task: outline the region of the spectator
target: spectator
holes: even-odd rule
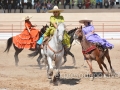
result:
[[[70,0],[65,0],[64,5],[64,9],[66,9],[66,5],[69,5],[69,9],[71,9]]]
[[[111,9],[114,5],[115,0],[110,0],[110,7]]]
[[[47,4],[47,9],[50,10],[52,9],[52,5],[50,1],[48,1]]]
[[[56,0],[57,2],[57,6],[59,6],[59,4],[60,0]]]
[[[13,0],[13,1],[14,13],[16,13],[17,5],[17,0]]]
[[[56,6],[58,6],[57,0],[54,0],[53,7]]]
[[[0,0],[0,5],[2,5],[2,1]]]
[[[28,0],[27,5],[27,10],[28,8],[32,9],[32,1],[30,0]]]
[[[97,9],[98,4],[101,9],[103,7],[102,2],[102,0],[96,0],[96,7]]]
[[[37,13],[40,13],[40,9],[41,5],[39,1],[38,1],[35,6],[36,8]]]
[[[104,3],[105,8],[108,8],[109,7],[109,3],[108,0],[105,0]]]
[[[89,8],[91,3],[90,4],[90,0],[85,0],[85,8],[88,9]]]
[[[42,12],[45,13],[47,12],[47,5],[46,1],[44,1],[41,6],[42,8]]]
[[[19,9],[20,9],[20,13],[23,13],[23,2],[20,2]]]
[[[13,0],[7,0],[8,9],[8,13],[11,13],[12,1]]]
[[[3,4],[4,14],[7,6],[7,0],[4,0],[2,2]]]
[[[82,8],[84,4],[83,4],[82,0],[78,0],[78,4],[77,5],[80,10]]]
[[[36,4],[37,4],[39,0],[34,0],[34,10],[36,6]]]

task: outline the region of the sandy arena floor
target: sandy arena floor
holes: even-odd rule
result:
[[[120,90],[120,41],[110,40],[108,41],[112,43],[116,46],[115,47],[113,50],[110,50],[110,54],[113,68],[118,74],[118,76],[114,77],[108,77],[104,78],[100,77],[95,78],[94,81],[90,81],[90,80],[88,77],[83,77],[83,75],[85,76],[85,74],[89,73],[89,68],[86,62],[85,63],[84,62],[84,61],[83,56],[81,52],[81,47],[80,45],[76,45],[72,47],[71,52],[75,55],[76,61],[76,68],[73,67],[72,62],[72,58],[69,56],[67,56],[68,60],[65,65],[61,67],[61,72],[60,70],[61,78],[60,83],[62,83],[58,86],[53,86],[47,78],[46,69],[44,68],[41,71],[37,64],[36,59],[38,57],[32,58],[34,59],[27,57],[27,53],[28,54],[32,52],[28,50],[24,50],[24,51],[20,53],[19,58],[20,59],[18,68],[15,66],[14,57],[14,52],[13,45],[11,48],[9,53],[3,53],[4,50],[6,46],[6,41],[0,41],[0,90]],[[98,66],[97,62],[93,61],[93,66],[94,72],[101,72],[101,71]],[[106,59],[105,58],[105,63],[107,64],[109,71],[110,71],[108,63]],[[83,65],[83,62],[85,66],[81,66]],[[44,64],[42,65],[44,66]]]

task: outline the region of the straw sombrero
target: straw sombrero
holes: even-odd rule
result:
[[[54,6],[53,9],[48,11],[50,13],[57,11],[61,12],[65,10],[63,10],[58,8],[58,6]]]
[[[26,15],[26,16],[21,19],[23,20],[27,20],[33,17],[30,15]]]
[[[84,19],[83,19],[78,22],[82,23],[87,22],[91,22],[93,21],[87,18]]]

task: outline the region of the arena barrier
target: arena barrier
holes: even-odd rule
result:
[[[103,38],[111,40],[120,40],[120,27],[119,23],[120,21],[94,21],[92,24],[94,25],[96,33],[98,34]],[[24,22],[20,21],[0,21],[0,40],[4,40],[5,38],[5,40],[9,38],[10,37],[14,36],[22,32],[24,28]],[[78,21],[66,21],[65,23],[67,26],[67,30],[70,30],[76,27],[77,27],[81,26],[78,24]],[[41,27],[42,29],[42,26],[48,24],[49,26],[49,21],[32,21],[32,23],[36,23],[37,25],[37,27],[36,28],[40,30]]]

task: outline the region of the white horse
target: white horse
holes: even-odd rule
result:
[[[64,23],[60,23],[59,22],[58,27],[54,33],[53,37],[51,39],[48,43],[48,44],[44,46],[43,50],[41,50],[42,56],[43,54],[43,60],[44,58],[48,67],[47,70],[47,74],[49,79],[52,79],[53,73],[53,68],[52,61],[54,60],[55,65],[56,69],[56,72],[53,78],[53,82],[57,81],[60,77],[60,73],[59,70],[62,62],[62,58],[64,54],[64,48],[62,44],[63,37],[64,33],[65,27]]]

